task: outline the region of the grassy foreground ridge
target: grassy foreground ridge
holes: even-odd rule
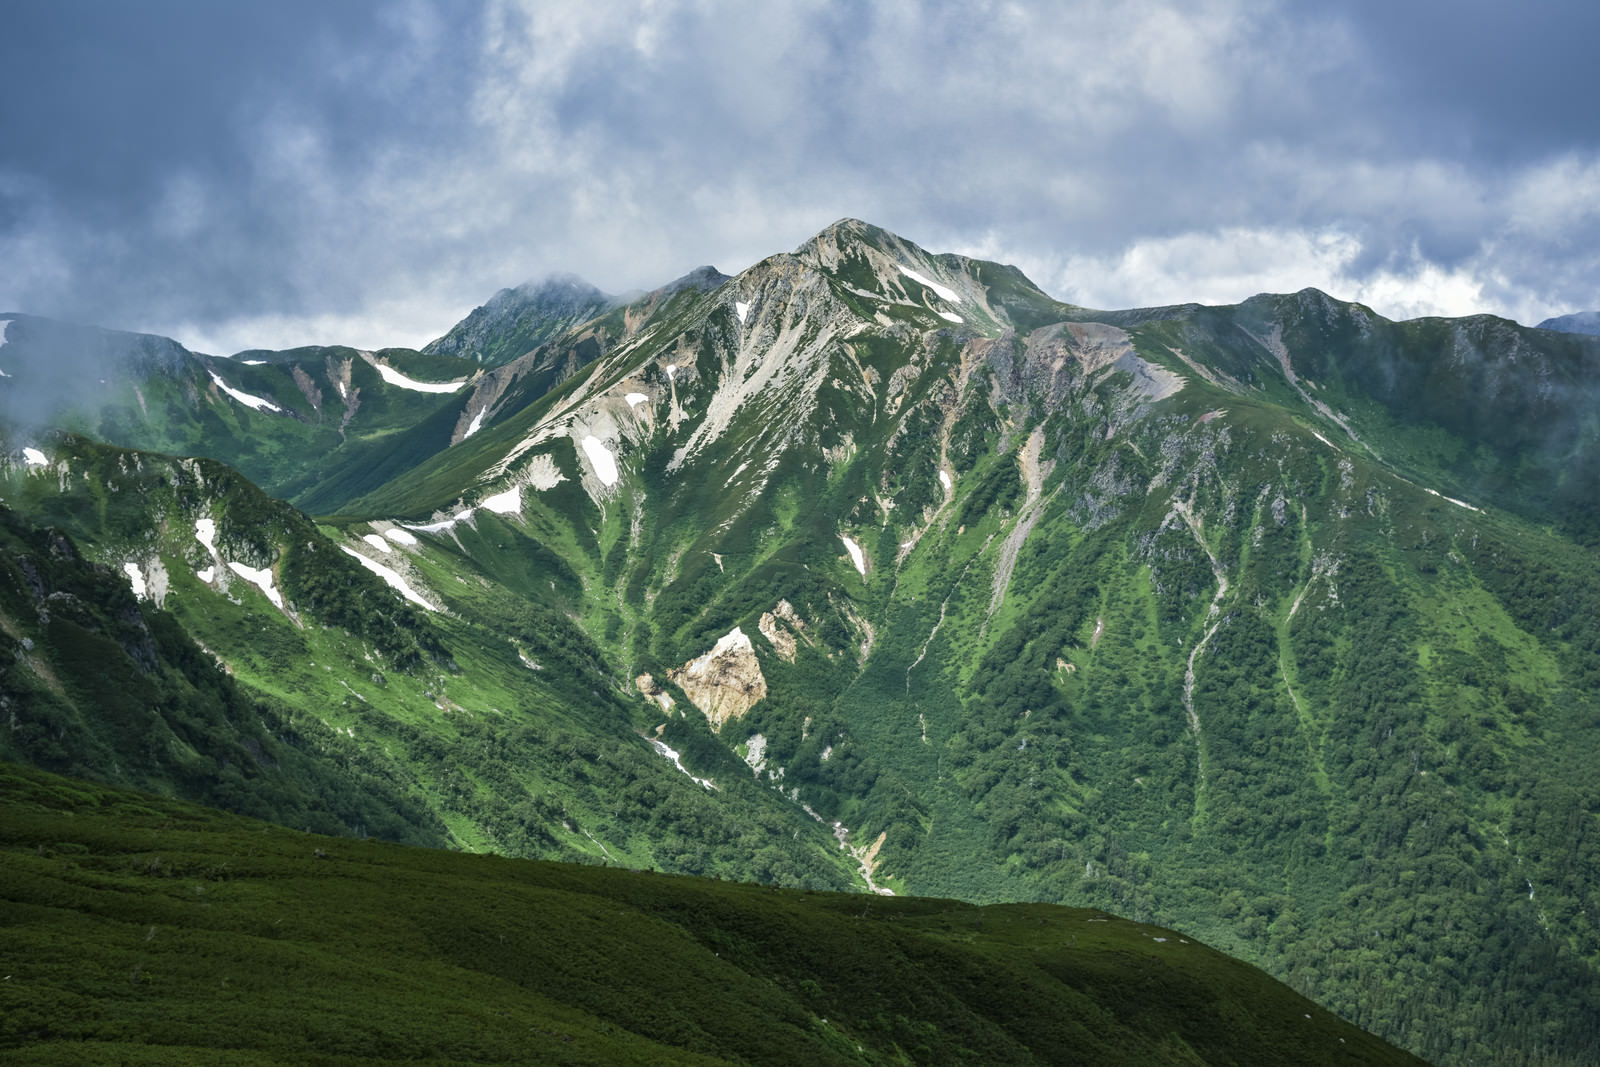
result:
[[[1035,904],[980,907],[953,901],[794,891],[638,872],[446,852],[305,833],[168,800],[0,763],[0,1062],[232,1063],[507,1062],[592,1063],[1036,1063],[1420,1063],[1325,1011],[1258,970],[1172,932],[1089,910]]]

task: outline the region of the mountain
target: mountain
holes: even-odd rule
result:
[[[75,400],[59,431],[15,435],[0,491],[21,514],[69,534],[95,562],[170,575],[164,608],[251,691],[265,693],[394,762],[396,785],[465,847],[823,888],[1090,906],[1175,928],[1255,963],[1343,1017],[1435,1061],[1590,1063],[1600,1051],[1600,944],[1592,896],[1600,880],[1600,580],[1592,550],[1600,535],[1600,341],[1481,316],[1396,323],[1312,289],[1229,305],[1098,311],[1056,302],[1011,267],[928,251],[870,224],[847,219],[729,279],[709,269],[607,308],[495,366],[433,353],[371,354],[436,394],[405,387],[356,352],[369,438],[321,453],[307,482],[305,378],[324,390],[330,357],[264,353],[249,366],[179,353],[157,367],[129,367],[127,387],[172,398],[157,416]],[[247,583],[196,580],[212,558],[194,525],[253,495],[219,476],[192,490],[172,469],[204,434],[218,425],[209,454],[317,519],[278,504],[271,538],[230,542],[213,562],[277,575],[282,606]],[[14,319],[0,369],[29,359]]]
[[[1586,311],[1546,319],[1538,324],[1538,328],[1578,334],[1593,335],[1600,334],[1600,312]]]
[[[501,365],[592,319],[620,301],[610,297],[575,275],[556,275],[538,284],[528,283],[513,289],[502,289],[488,303],[475,309],[449,332],[423,348],[424,353],[465,358],[493,366]]]

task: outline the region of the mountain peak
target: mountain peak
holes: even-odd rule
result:
[[[724,274],[712,265],[701,265],[657,290],[662,296],[668,296],[687,289],[695,289],[701,292],[707,292],[718,287],[730,280],[730,276]]]
[[[593,317],[612,305],[615,299],[573,273],[557,273],[537,282],[528,282],[514,288],[502,289],[445,334],[421,349],[426,354],[460,356],[495,365],[509,361],[574,325]]]
[[[1600,311],[1585,311],[1549,318],[1539,323],[1538,328],[1562,332],[1593,335],[1600,335]]]
[[[849,253],[859,253],[866,248],[893,255],[899,250],[912,249],[916,247],[890,231],[855,218],[846,217],[834,222],[797,247],[794,254],[803,260],[822,266],[831,268],[841,258],[848,258]],[[917,249],[919,255],[926,254]]]

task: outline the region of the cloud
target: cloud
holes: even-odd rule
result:
[[[1236,0],[829,4],[674,0],[326,5],[299,0],[257,9],[150,0],[135,18],[113,7],[73,18],[42,0],[19,0],[14,27],[0,42],[0,134],[10,150],[0,178],[0,306],[161,333],[219,350],[295,343],[424,344],[502,286],[570,270],[611,291],[658,285],[704,262],[737,271],[848,214],[869,219],[936,250],[976,251],[1018,264],[1062,298],[1113,306],[1224,299],[1315,285],[1393,316],[1487,310],[1525,318],[1598,305],[1600,142],[1584,110],[1596,86],[1587,63],[1543,72],[1540,51],[1561,58],[1599,17],[1532,6],[1514,29],[1475,6]],[[33,115],[22,99],[60,101],[50,114]],[[1479,61],[1472,87],[1452,63]]]

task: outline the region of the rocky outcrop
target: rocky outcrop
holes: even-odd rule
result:
[[[793,607],[786,599],[781,599],[773,611],[763,613],[759,621],[758,628],[771,644],[780,657],[793,664],[797,651],[797,636],[805,629],[805,624]]]
[[[726,722],[743,716],[756,703],[767,695],[766,683],[749,637],[737,625],[705,654],[686,663],[682,669],[669,671],[669,677],[707,718],[713,729],[719,731]]]

